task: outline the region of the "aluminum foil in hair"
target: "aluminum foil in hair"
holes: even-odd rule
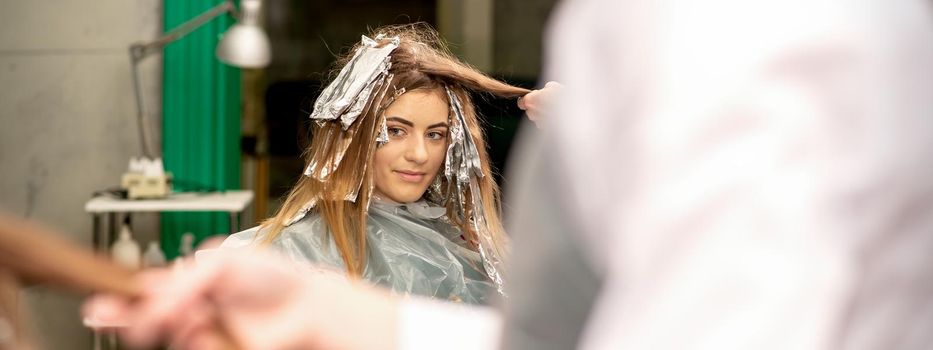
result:
[[[356,128],[341,131],[336,128],[329,128],[314,137],[321,137],[328,141],[324,143],[323,149],[318,149],[312,150],[313,154],[309,163],[303,174],[322,182],[327,180],[331,174],[336,170],[343,158],[352,138],[356,132]]]
[[[484,267],[488,276],[495,284],[499,293],[505,296],[502,274],[502,253],[498,250],[492,235],[489,231],[483,207],[479,186],[479,179],[483,177],[479,153],[462,111],[462,106],[458,97],[450,89],[445,87],[451,110],[449,143],[446,156],[444,173],[447,180],[449,188],[447,192],[448,196],[456,196],[454,201],[455,211],[461,222],[470,222],[478,239],[478,249],[483,261]],[[469,190],[469,200],[472,208],[471,213],[466,213],[465,203],[465,190]]]
[[[354,123],[367,108],[379,110],[382,106],[371,106],[376,101],[381,100],[388,89],[393,76],[389,71],[391,64],[391,54],[398,46],[400,41],[398,37],[387,38],[380,34],[374,39],[363,36],[361,45],[350,60],[341,70],[337,77],[326,87],[314,104],[314,110],[310,117],[320,125],[330,121],[339,120],[343,130],[329,129],[327,133],[320,136],[327,140],[325,149],[315,150],[304,175],[323,182],[338,168],[349,146],[357,132],[358,127],[354,127]],[[359,187],[344,195],[349,200],[355,200]]]
[[[380,130],[376,138],[377,146],[381,146],[389,142],[389,138],[388,134],[387,123],[384,116],[380,119]]]
[[[499,293],[505,297],[507,297],[505,292],[501,269],[503,267],[502,254],[495,244],[491,234],[488,230],[479,190],[478,182],[474,180],[470,184],[470,190],[473,209],[473,217],[471,221],[474,229],[479,239],[478,250],[483,261],[484,267],[488,276],[496,286]]]
[[[317,202],[317,198],[313,198],[308,202],[297,212],[293,216],[283,223],[283,226],[287,227],[302,219],[311,209],[315,207]]]
[[[359,193],[364,185],[368,162],[363,161],[361,166],[350,169],[350,178],[356,180],[355,184],[345,189],[334,189],[331,195],[336,199],[343,195],[343,200],[356,202],[359,197]],[[365,106],[364,111],[373,111],[372,114],[379,115],[386,104],[379,101],[383,101],[394,76],[388,72],[384,72],[376,82],[374,91],[369,101]],[[376,148],[380,144],[378,140],[380,135],[385,127],[384,119],[382,125],[377,122],[370,124],[371,130],[364,131],[363,135],[376,135],[376,140],[371,144],[358,148],[359,152],[350,155],[351,158],[358,159],[372,159]],[[355,123],[354,128],[358,129],[362,127],[362,123]],[[388,134],[386,130],[385,136],[388,141]],[[346,139],[348,145],[351,139]],[[364,207],[369,203],[363,203]]]
[[[362,44],[351,59],[341,70],[335,80],[326,87],[316,101],[311,118],[319,122],[340,119],[344,129],[348,128],[362,112],[365,106],[370,100],[380,75],[387,73],[390,66],[390,55],[399,45],[400,41],[399,37],[386,38],[378,34],[374,40],[362,35]]]
[[[381,125],[380,130],[376,138],[377,146],[381,146],[389,142],[389,139],[387,125],[384,114],[381,112],[390,105],[400,96],[406,92],[406,89],[403,87],[395,90],[394,94],[384,101],[383,104],[378,111],[377,114],[381,116]],[[393,75],[391,75],[387,78],[388,82],[392,80]],[[382,100],[381,98],[378,100]]]

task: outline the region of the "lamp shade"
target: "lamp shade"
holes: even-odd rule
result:
[[[261,68],[267,66],[271,57],[269,40],[266,34],[259,24],[260,4],[259,0],[242,0],[241,5],[241,16],[239,21],[226,31],[217,46],[216,55],[220,60],[230,65],[242,68]]]
[[[217,57],[222,61],[233,66],[244,68],[261,68],[267,66],[270,61],[270,47],[268,38],[263,30],[258,27],[239,24],[235,24],[224,34],[219,43],[216,50]]]

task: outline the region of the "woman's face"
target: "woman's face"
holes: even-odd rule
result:
[[[447,142],[449,109],[442,90],[415,90],[402,94],[385,110],[385,114],[389,139],[387,143],[376,149],[373,162],[375,194],[399,203],[413,202],[420,199],[437,174],[445,160]]]

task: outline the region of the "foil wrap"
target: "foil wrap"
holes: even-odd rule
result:
[[[343,129],[329,128],[321,136],[327,140],[326,149],[314,150],[322,154],[329,154],[334,156],[326,157],[314,156],[303,174],[323,182],[338,168],[351,142],[356,135],[359,127],[355,122],[361,114],[369,108],[381,109],[382,106],[369,106],[374,101],[380,101],[387,91],[393,77],[389,72],[391,65],[391,54],[399,45],[399,37],[387,38],[378,34],[374,40],[363,35],[361,45],[347,64],[343,67],[338,75],[322,92],[314,104],[314,109],[310,117],[320,125],[333,120],[339,120]],[[346,198],[356,198],[356,193],[346,193]]]
[[[398,46],[400,41],[398,37],[388,38],[378,35],[374,40],[362,35],[362,44],[351,59],[341,70],[338,75],[324,90],[315,102],[311,118],[321,122],[329,120],[340,119],[344,129],[348,128],[362,112],[366,104],[371,98],[373,92],[378,84],[379,76],[387,74],[390,64],[390,55]]]
[[[446,156],[444,174],[450,187],[447,192],[448,195],[456,195],[455,205],[457,214],[462,221],[468,219],[477,235],[479,251],[487,275],[495,285],[499,293],[505,296],[501,271],[503,265],[502,254],[497,247],[491,233],[488,228],[480,194],[478,179],[483,177],[479,154],[462,111],[462,106],[459,99],[449,88],[445,88],[448,97],[451,110],[449,143]],[[467,213],[464,203],[466,190],[468,190],[473,213]]]

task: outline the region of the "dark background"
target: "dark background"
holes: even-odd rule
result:
[[[245,104],[243,146],[244,158],[256,160],[254,169],[243,169],[261,174],[255,177],[257,218],[269,217],[275,211],[280,201],[304,170],[300,155],[308,141],[311,122],[308,118],[313,103],[322,88],[321,81],[332,67],[335,56],[347,50],[372,28],[390,24],[425,22],[438,29],[456,54],[466,39],[450,38],[438,22],[439,16],[458,16],[458,11],[443,12],[442,7],[471,6],[470,0],[445,2],[421,0],[379,1],[373,0],[334,0],[326,1],[280,0],[264,2],[265,26],[272,42],[273,60],[266,69],[244,75],[244,98]],[[555,1],[500,0],[492,3],[491,42],[482,43],[492,48],[492,65],[486,68],[486,73],[511,84],[533,89],[539,80],[544,25]],[[478,109],[486,123],[484,127],[497,181],[506,167],[513,138],[524,117],[513,101],[484,96],[473,96]],[[505,192],[508,184],[499,182]]]

